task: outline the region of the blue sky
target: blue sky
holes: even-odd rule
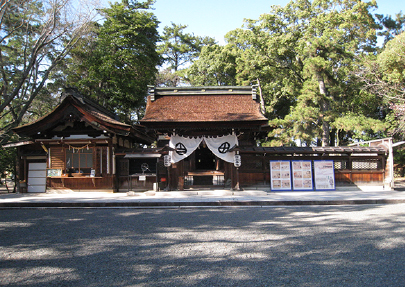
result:
[[[214,37],[219,44],[224,44],[224,36],[227,32],[243,26],[243,18],[258,19],[261,14],[269,12],[272,5],[276,5],[285,6],[290,0],[199,0],[195,1],[191,0],[156,0],[154,13],[161,23],[159,29],[161,32],[164,26],[170,26],[172,21],[177,24],[189,25],[185,32],[192,33],[198,36],[207,36]],[[379,7],[374,13],[385,14],[393,15],[401,11],[405,13],[405,2],[402,0],[376,0]],[[107,4],[109,0],[103,0]]]

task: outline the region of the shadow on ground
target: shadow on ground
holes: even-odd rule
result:
[[[253,207],[195,209],[24,209],[0,210],[0,264],[2,272],[0,286],[236,286],[401,286],[405,280],[404,264],[405,205],[393,205],[328,206],[270,207],[263,208]]]

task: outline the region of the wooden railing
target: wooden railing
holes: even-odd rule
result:
[[[93,177],[86,176],[82,177],[47,177],[47,187],[54,188],[65,188],[75,190],[79,190],[77,189],[83,190],[87,189],[91,190],[96,189],[113,189],[113,176],[101,177]]]

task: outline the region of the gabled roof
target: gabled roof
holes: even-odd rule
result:
[[[215,87],[188,87],[158,88],[150,89],[144,118],[140,122],[147,127],[159,129],[159,127],[174,127],[189,126],[189,128],[206,126],[217,127],[234,127],[249,126],[253,129],[267,124],[268,120],[260,111],[260,105],[257,99],[255,87],[241,87],[217,86]]]
[[[149,143],[153,141],[140,128],[136,128],[130,125],[120,122],[114,118],[114,114],[108,111],[103,107],[92,101],[74,92],[70,91],[63,95],[63,101],[54,110],[43,117],[32,123],[27,124],[14,128],[13,131],[19,135],[25,137],[30,137],[35,138],[40,135],[42,137],[47,134],[54,133],[57,128],[69,122],[78,122],[83,123],[91,129],[97,131],[136,138],[143,143]]]

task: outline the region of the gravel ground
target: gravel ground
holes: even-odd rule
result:
[[[257,207],[167,209],[10,209],[0,210],[0,286],[256,286],[403,286],[405,281],[405,269],[403,261],[405,257],[405,204],[388,205]]]

